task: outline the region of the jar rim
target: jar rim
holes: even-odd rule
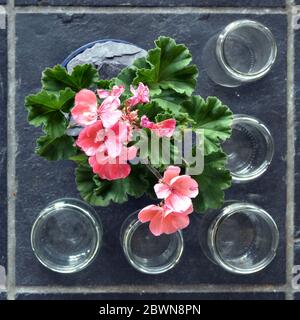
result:
[[[32,226],[30,235],[31,247],[38,261],[44,266],[50,270],[58,273],[62,273],[66,274],[78,272],[84,269],[90,265],[97,255],[100,249],[103,230],[102,223],[99,217],[98,220],[95,215],[96,213],[95,209],[84,202],[78,199],[74,198],[61,198],[50,203],[41,211]],[[40,255],[36,246],[36,231],[40,224],[48,217],[55,213],[55,207],[53,210],[53,205],[61,203],[60,208],[66,207],[80,209],[80,213],[86,217],[90,220],[95,232],[96,237],[95,246],[90,256],[82,262],[78,266],[67,268],[62,268],[54,264],[50,264]],[[87,208],[80,207],[68,202],[75,201],[84,204]]]
[[[248,124],[254,127],[263,136],[266,141],[267,146],[268,146],[265,159],[263,163],[256,169],[252,172],[245,175],[238,174],[231,172],[232,178],[233,183],[242,183],[251,181],[256,179],[266,172],[270,165],[272,161],[274,154],[274,141],[271,133],[267,126],[259,119],[255,117],[243,114],[235,114],[233,117],[233,121],[232,126],[241,123]]]
[[[253,20],[244,19],[235,21],[227,25],[219,35],[217,39],[216,51],[216,55],[219,62],[227,74],[236,80],[243,82],[250,82],[261,78],[268,73],[274,63],[276,59],[277,53],[277,47],[275,39],[272,33],[269,28],[262,24],[258,22]],[[271,53],[269,58],[267,62],[263,68],[257,72],[247,73],[239,71],[231,67],[227,62],[224,51],[224,45],[226,40],[230,33],[241,27],[251,27],[256,29],[265,35],[269,40],[271,44]]]
[[[216,262],[226,270],[233,273],[242,274],[251,274],[260,271],[270,264],[270,263],[275,257],[279,242],[279,233],[278,228],[274,220],[269,213],[268,213],[263,209],[255,205],[245,202],[235,202],[230,204],[223,208],[221,212],[215,219],[209,229],[208,236],[209,246],[211,250],[212,255]],[[242,209],[245,210],[245,209],[250,211],[264,219],[269,226],[271,230],[272,234],[272,243],[269,254],[263,259],[259,262],[248,268],[240,268],[233,265],[229,263],[223,258],[218,249],[216,243],[216,239],[219,226],[227,219],[231,217],[236,214],[240,213]]]

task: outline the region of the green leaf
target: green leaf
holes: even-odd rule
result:
[[[59,160],[68,159],[76,154],[77,150],[73,145],[74,144],[74,140],[72,137],[64,135],[64,136],[54,138],[49,136],[42,136],[37,139],[37,144],[36,153],[50,161],[55,160]]]
[[[97,88],[106,89],[108,89],[106,90],[110,89],[112,82],[109,80],[99,80],[98,82],[97,80],[96,86],[97,84]]]
[[[94,172],[93,174],[91,167],[87,166],[80,165],[76,168],[75,173],[77,188],[80,193],[82,198],[86,201],[92,205],[99,206],[107,206],[110,202],[109,198],[105,199],[105,197],[99,196],[97,193],[101,192],[101,187],[104,193],[106,187],[110,188],[109,187],[109,180],[106,185],[104,180],[102,184],[96,175],[95,177]],[[95,182],[98,181],[98,183]]]
[[[55,67],[45,69],[42,76],[42,86],[44,90],[51,91],[57,91],[62,90],[66,88],[70,88],[74,91],[77,92],[84,88],[88,88],[97,83],[99,79],[98,72],[93,66],[89,64],[83,65],[77,65],[73,70],[71,74],[68,73],[67,70],[60,65],[56,65]]]
[[[229,171],[225,167],[227,158],[225,153],[218,151],[205,156],[204,161],[204,171],[200,175],[192,177],[199,183],[199,194],[193,201],[195,211],[199,212],[203,212],[209,209],[214,209],[219,208],[222,204],[224,200],[224,191],[222,190],[228,189],[231,185],[231,176]]]
[[[85,166],[83,165],[89,166],[88,162],[88,158],[85,153],[82,153],[69,157],[69,160],[71,160],[78,164],[78,165],[82,165]]]
[[[136,68],[135,68],[131,66],[123,69],[116,78],[112,79],[115,85],[124,85],[125,87],[125,93],[129,94],[130,92],[130,85],[132,85],[133,81],[136,76]]]
[[[199,74],[195,65],[190,65],[192,57],[188,49],[183,44],[177,44],[173,39],[166,37],[159,37],[155,42],[155,48],[149,51],[146,58],[140,58],[134,65],[137,69],[137,75],[134,81],[135,85],[141,82],[148,85],[152,94],[160,94],[161,90],[166,90],[170,89],[180,94],[184,94],[190,96],[194,91],[196,84],[196,79]]]
[[[152,102],[142,105],[138,105],[138,115],[140,119],[143,115],[145,115],[152,121],[154,121],[157,114],[158,114],[164,111],[163,110],[162,108],[158,106],[158,104],[154,102]]]
[[[155,102],[162,108],[167,111],[176,112],[180,111],[181,106],[180,106],[182,102],[186,100],[186,96],[181,94],[179,94],[171,90],[164,90],[157,94],[153,94],[151,97],[151,101]]]
[[[94,175],[91,168],[80,164],[76,170],[76,181],[78,189],[83,199],[93,205],[100,206],[107,206],[112,202],[119,203],[123,203],[128,200],[128,196],[132,196],[136,198],[141,197],[147,190],[149,186],[148,180],[146,179],[142,165],[132,165],[132,170],[129,176],[124,179],[110,181],[101,179],[96,175]]]
[[[67,125],[67,121],[65,116],[62,112],[68,112],[71,107],[73,103],[73,99],[75,94],[71,89],[67,88],[56,93],[48,92],[43,90],[36,94],[27,96],[25,102],[25,106],[28,112],[28,120],[31,125],[37,126],[44,125],[44,129],[47,134],[52,137],[58,137],[64,134]]]
[[[182,105],[182,109],[189,114],[194,121],[195,122],[193,126],[195,128],[200,128],[204,130],[204,147],[206,155],[219,150],[220,148],[220,143],[229,138],[231,134],[231,130],[233,115],[231,111],[227,106],[223,105],[221,101],[215,97],[209,97],[205,100],[199,96],[193,96],[190,100],[183,103]]]

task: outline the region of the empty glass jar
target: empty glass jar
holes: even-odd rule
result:
[[[234,115],[231,137],[223,145],[223,150],[228,154],[228,169],[231,171],[233,182],[245,182],[256,179],[264,173],[268,168],[272,160],[274,151],[274,146],[273,139],[269,130],[261,121],[253,117],[245,115],[238,115]]]
[[[212,211],[204,215],[201,222],[200,235],[200,243],[204,252],[209,259],[224,269],[231,272],[241,274],[249,274],[257,272],[265,268],[272,261],[275,256],[278,245],[279,235],[276,224],[270,215],[263,209],[255,205],[247,203],[231,202],[227,202],[221,210]]]
[[[138,219],[138,210],[129,216],[124,222],[122,226],[120,235],[121,243],[125,256],[130,264],[138,271],[149,274],[158,274],[166,272],[175,266],[180,260],[183,250],[184,243],[183,240],[182,233],[179,231],[170,235],[155,236],[150,232],[148,223],[141,223]]]
[[[31,233],[31,242],[32,248],[37,258],[44,266],[53,271],[61,273],[73,273],[81,270],[87,267],[93,260],[96,256],[102,243],[102,237],[103,233],[102,224],[97,214],[93,208],[84,202],[76,199],[63,198],[55,201],[49,204],[40,214],[33,225]]]
[[[206,69],[208,76],[217,84],[228,87],[236,87],[240,85],[258,80],[268,73],[275,61],[277,53],[277,48],[275,40],[270,30],[262,24],[258,22],[250,20],[240,20],[232,22],[228,25],[220,32],[212,37],[207,43],[204,48],[203,55],[203,64]]]

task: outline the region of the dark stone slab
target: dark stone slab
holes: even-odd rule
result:
[[[300,300],[300,291],[299,293],[295,293],[294,296],[294,300]]]
[[[6,300],[6,293],[2,292],[0,292],[0,300]]]
[[[6,42],[6,30],[0,28],[0,44],[1,42],[0,51],[0,182],[0,200],[1,198],[0,205],[0,289],[4,284],[4,276],[6,267],[7,259],[7,242],[6,238],[7,232],[7,222],[6,224],[7,216],[7,186],[7,160],[7,136],[6,132],[7,126],[6,127],[7,120],[6,115],[7,105],[6,107],[7,97],[7,55],[6,51],[7,47]],[[0,19],[4,18],[1,14]]]
[[[101,285],[142,284],[146,285],[169,284],[197,284],[201,283],[230,284],[285,284],[285,243],[286,173],[286,15],[204,15],[192,14],[174,15],[170,14],[160,15],[132,14],[118,15],[64,15],[18,14],[16,20],[17,48],[16,76],[18,80],[16,112],[18,143],[17,172],[18,180],[18,190],[16,208],[17,237],[16,270],[17,285],[51,285],[55,284],[71,286],[86,285]],[[274,217],[280,232],[280,243],[277,256],[270,266],[260,273],[246,276],[242,276],[226,273],[206,259],[198,243],[199,234],[198,219],[194,216],[190,227],[184,231],[186,246],[181,262],[173,270],[161,275],[151,276],[138,273],[126,263],[119,241],[119,232],[122,222],[128,214],[150,202],[146,199],[131,200],[126,204],[97,209],[102,218],[105,232],[102,252],[89,268],[77,274],[69,275],[60,275],[47,270],[37,262],[30,248],[29,234],[33,222],[41,209],[51,201],[65,196],[79,197],[75,184],[73,172],[74,166],[68,162],[50,163],[34,155],[34,142],[40,131],[28,125],[24,108],[24,98],[27,94],[38,90],[40,86],[40,76],[43,69],[61,62],[71,51],[86,43],[97,39],[112,38],[126,40],[146,49],[153,47],[153,41],[160,35],[168,35],[185,44],[191,49],[194,59],[200,70],[200,78],[198,90],[204,96],[217,95],[237,113],[246,113],[256,116],[265,122],[274,135],[276,148],[273,164],[265,175],[255,182],[242,185],[235,185],[227,194],[227,199],[248,200],[263,207]],[[205,43],[216,31],[232,21],[242,17],[259,20],[271,28],[276,38],[279,50],[279,55],[272,71],[268,76],[256,83],[235,89],[226,89],[213,84],[206,76],[201,59],[201,52]],[[147,24],[147,33],[138,32]]]
[[[233,6],[236,7],[240,6],[247,7],[281,7],[285,6],[285,0],[267,0],[263,1],[257,0],[193,0],[147,0],[149,1],[141,0],[75,0],[15,0],[16,5],[53,5],[57,6],[62,5],[78,5],[82,6],[86,5],[95,6],[139,6],[143,7],[162,6],[181,6],[216,7],[214,6],[221,7]]]
[[[87,294],[21,294],[17,296],[17,300],[285,300],[285,293],[259,293],[255,292],[247,293],[237,293],[227,292],[225,293],[160,293],[156,294],[142,293],[123,293],[125,294],[117,293]]]

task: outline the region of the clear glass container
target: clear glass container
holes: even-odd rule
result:
[[[173,268],[179,261],[183,252],[184,243],[181,231],[168,235],[154,236],[149,229],[149,223],[141,223],[138,219],[138,215],[139,211],[136,211],[129,216],[124,222],[121,229],[120,238],[125,256],[130,264],[138,271],[149,274],[158,274],[163,273]]]
[[[210,260],[224,269],[230,272],[240,274],[249,274],[257,272],[265,268],[275,257],[279,239],[279,234],[276,224],[271,216],[263,209],[253,204],[231,201],[233,202],[226,202],[224,207],[219,210],[213,210],[204,215],[201,222],[200,233],[200,243],[203,251]]]
[[[93,208],[84,202],[76,199],[66,198],[62,198],[51,203],[44,209],[43,209],[34,223],[31,232],[31,246],[37,258],[44,266],[53,271],[61,273],[73,273],[81,270],[87,267],[93,260],[96,256],[101,246],[103,231],[101,220]]]
[[[268,73],[275,61],[277,53],[277,46],[274,38],[270,30],[265,26],[258,22],[250,20],[238,20],[229,24],[220,32],[212,37],[205,45],[202,58],[204,67],[211,80],[220,85],[228,87],[236,87],[240,85],[258,80]]]
[[[272,136],[267,127],[259,120],[253,117],[245,115],[241,115],[234,115],[232,129],[232,134],[230,138],[223,143],[223,150],[228,154],[228,161],[227,166],[231,173],[233,182],[245,182],[253,180],[261,176],[268,168],[272,160],[274,152],[274,144]]]

